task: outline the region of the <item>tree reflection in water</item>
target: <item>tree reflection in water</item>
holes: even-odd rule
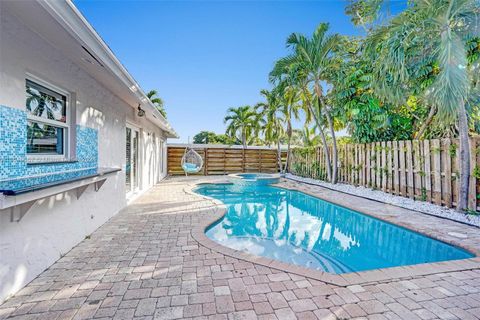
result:
[[[472,257],[469,253],[446,244],[396,226],[330,203],[300,192],[265,186],[211,185],[200,186],[195,192],[218,199],[227,205],[227,212],[223,220],[209,230],[207,235],[216,241],[231,247],[235,247],[235,239],[248,239],[250,245],[259,247],[264,246],[257,254],[278,258],[293,263],[304,263],[308,260],[317,259],[310,266],[332,272],[338,273],[429,262],[467,258]],[[277,256],[270,251],[277,251]],[[284,259],[281,255],[289,257]]]

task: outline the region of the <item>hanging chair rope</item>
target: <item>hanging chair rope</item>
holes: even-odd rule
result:
[[[198,173],[203,167],[203,160],[201,156],[192,148],[188,146],[187,146],[185,150],[184,154],[181,160],[181,164],[182,168],[188,177],[188,173]]]

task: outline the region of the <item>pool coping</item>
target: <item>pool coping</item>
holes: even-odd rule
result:
[[[404,228],[463,249],[475,255],[475,257],[464,259],[385,268],[340,274],[334,274],[290,264],[276,260],[254,255],[226,247],[208,238],[205,232],[209,227],[222,219],[226,212],[226,205],[219,200],[195,193],[193,189],[203,184],[216,183],[230,184],[229,182],[215,181],[210,181],[191,183],[184,187],[184,192],[210,201],[220,209],[214,213],[191,230],[192,237],[202,245],[216,252],[238,259],[261,265],[281,271],[295,274],[309,278],[343,287],[381,281],[387,281],[456,271],[465,271],[480,268],[480,248],[468,246],[444,237],[440,233],[426,232],[424,229],[420,230],[413,224],[402,223],[393,219],[388,216],[384,216],[353,207],[337,199],[327,199],[311,191],[301,188],[302,182],[294,182],[295,186],[289,186],[283,178],[279,183],[271,185],[273,186],[289,190],[299,191],[322,200],[327,201],[346,208]],[[377,205],[392,206],[367,199],[361,199],[364,201],[373,202]],[[416,214],[420,214],[412,210],[401,208],[402,210]],[[318,186],[314,186],[320,190],[325,188]],[[347,197],[358,198],[352,194]],[[337,192],[330,189],[329,192]]]

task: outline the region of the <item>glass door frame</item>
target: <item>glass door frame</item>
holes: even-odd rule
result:
[[[139,191],[140,181],[139,172],[140,174],[140,169],[139,165],[140,161],[140,149],[139,151],[140,143],[140,129],[137,127],[128,123],[127,122],[125,132],[125,138],[127,138],[127,130],[130,130],[130,158],[128,155],[127,145],[125,145],[126,150],[125,165],[130,167],[129,173],[130,177],[130,186],[131,187],[127,188],[127,177],[125,177],[125,183],[127,199],[134,194]],[[129,158],[130,162],[131,163],[127,163],[127,158]],[[127,175],[127,170],[125,170],[125,175]],[[124,143],[127,143],[126,139]]]

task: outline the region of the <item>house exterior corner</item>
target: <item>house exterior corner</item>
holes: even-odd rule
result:
[[[166,120],[159,115],[138,85],[71,2],[10,1],[0,3],[0,190],[13,186],[11,192],[0,193],[0,303],[18,291],[100,226],[126,206],[129,201],[166,177],[166,139],[176,135]],[[108,174],[81,176],[85,172],[95,171],[100,168],[110,168]],[[21,182],[29,186],[28,192],[20,187]],[[31,181],[46,181],[37,185]],[[140,117],[139,108],[145,112]],[[68,180],[73,174],[75,181]]]

